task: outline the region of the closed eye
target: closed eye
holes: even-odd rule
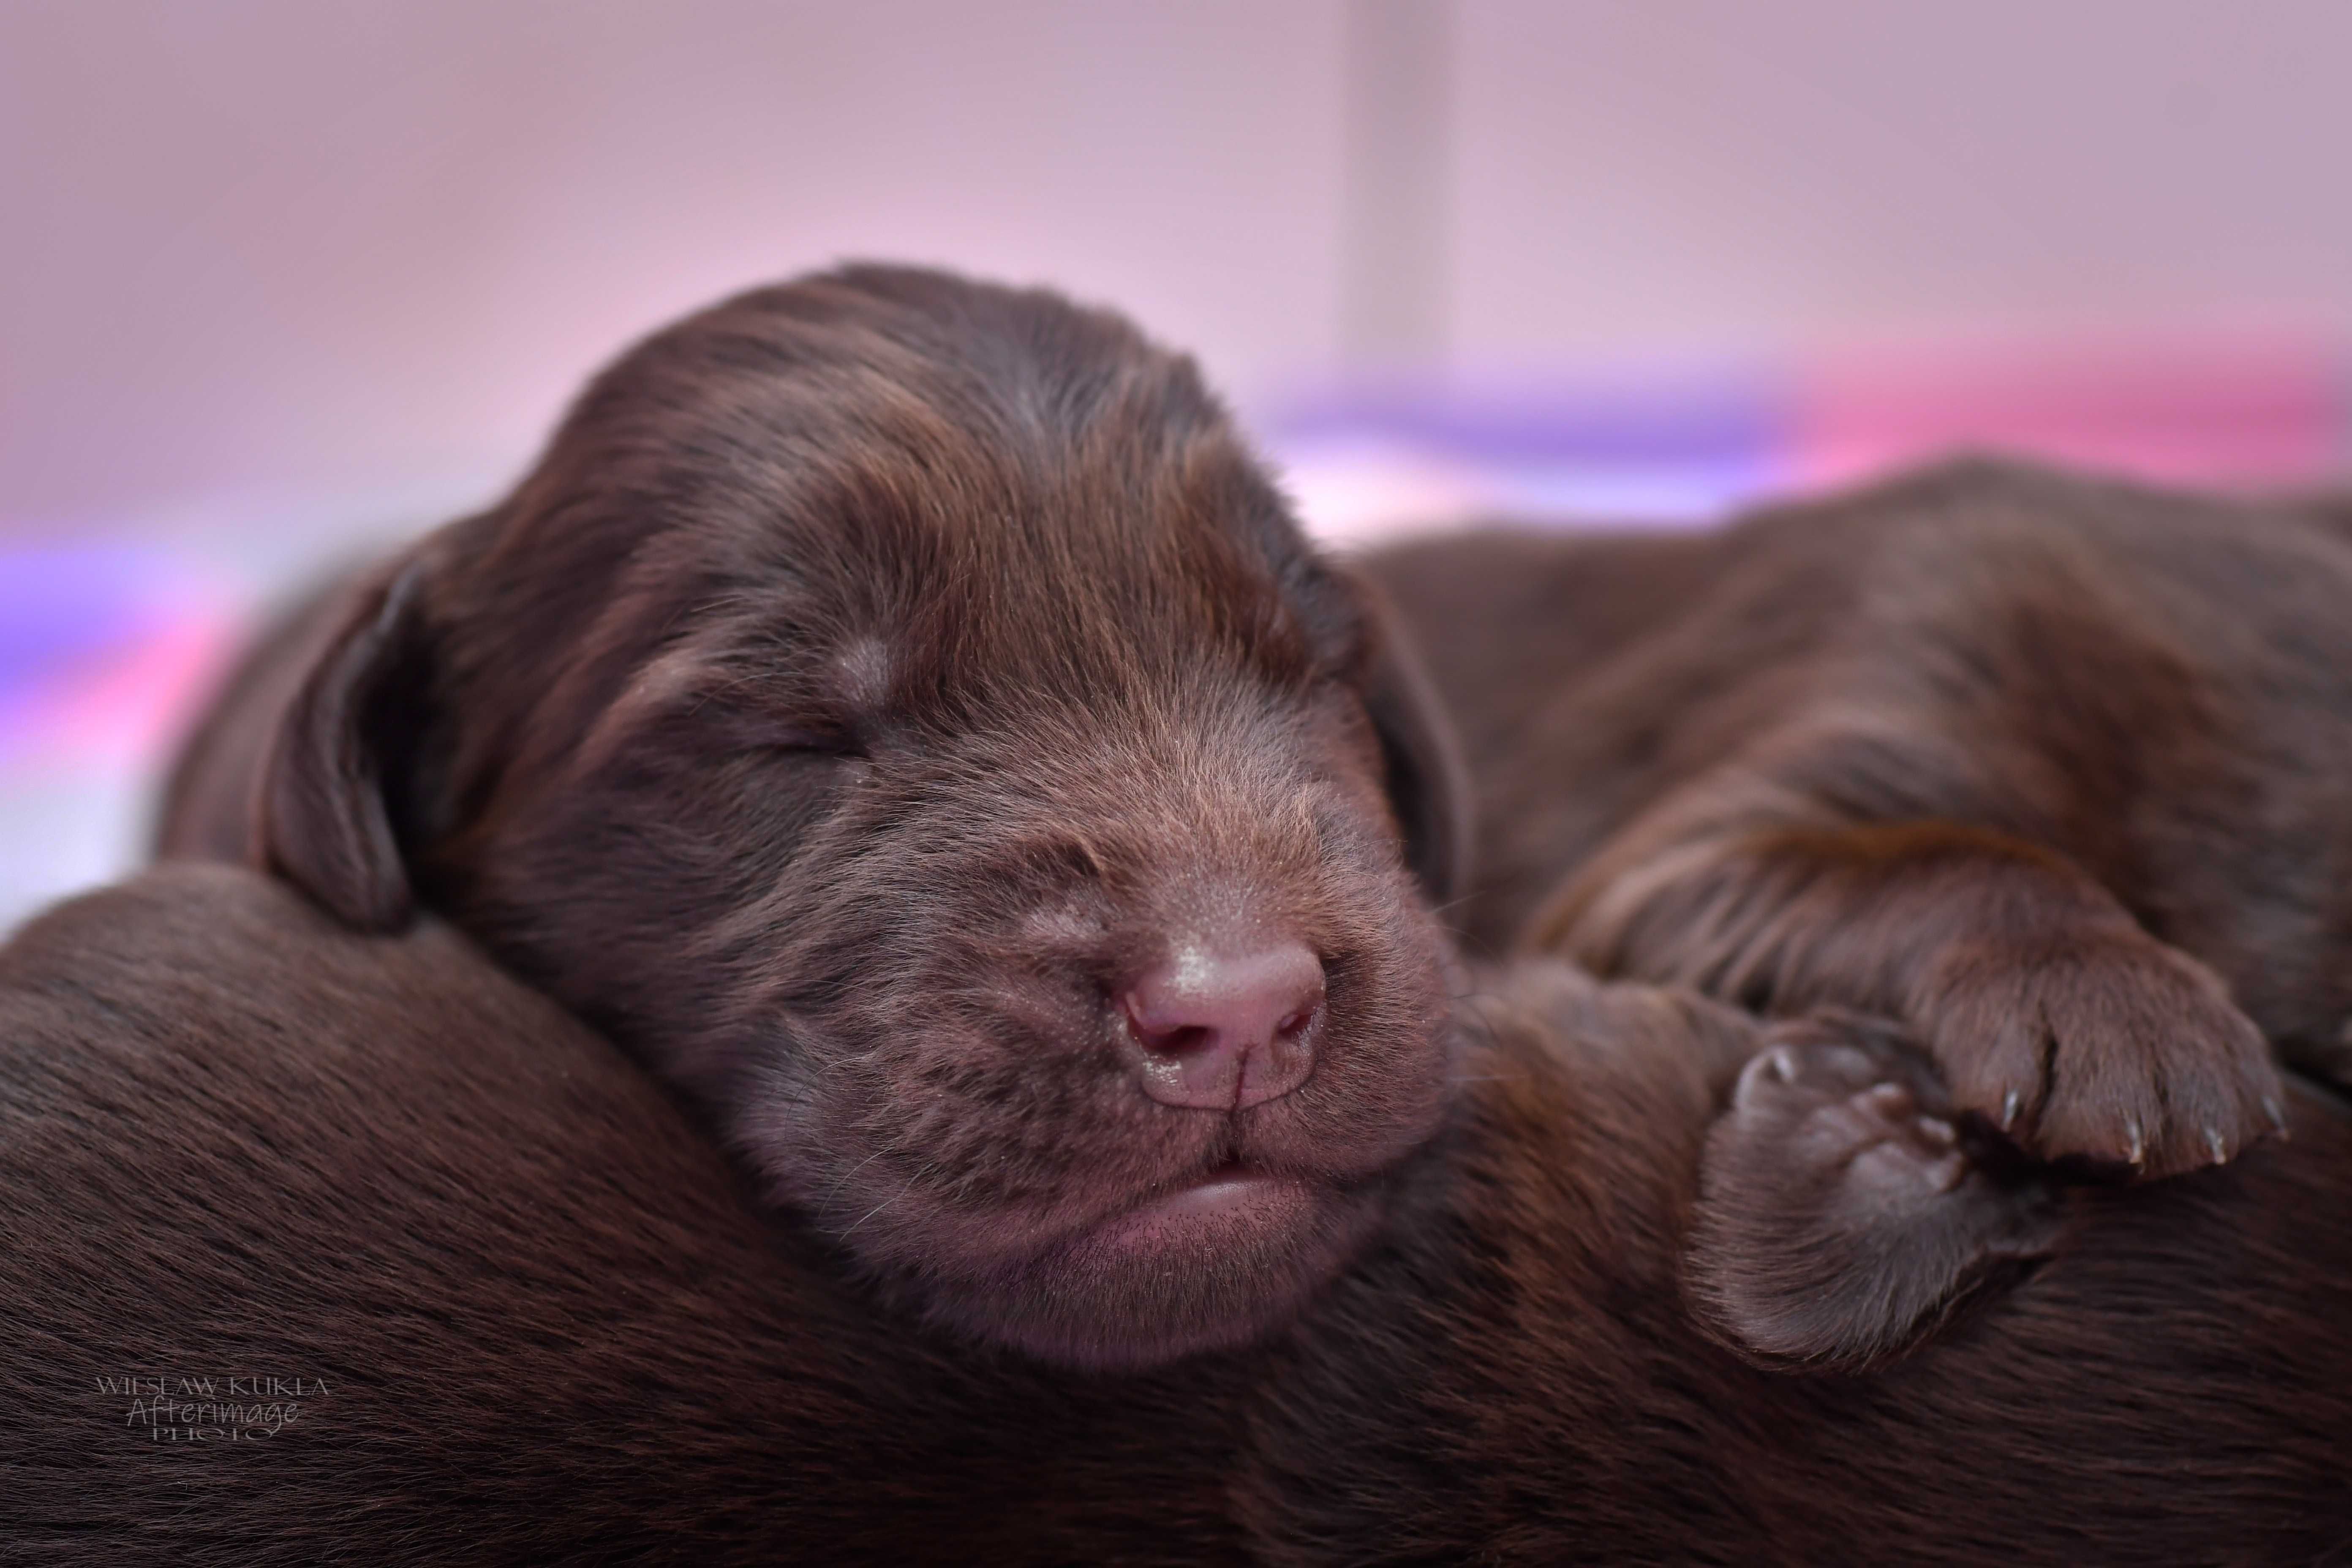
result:
[[[676,741],[706,755],[779,754],[806,757],[855,757],[866,755],[865,741],[854,725],[827,717],[791,717],[735,705],[706,701],[675,712],[664,726]]]
[[[743,749],[791,754],[848,757],[865,756],[866,747],[853,731],[827,727],[785,726],[770,729],[754,725],[742,738]]]

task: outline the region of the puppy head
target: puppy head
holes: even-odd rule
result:
[[[1395,1168],[1433,1129],[1445,1075],[1444,946],[1431,908],[1460,873],[1462,830],[1453,762],[1412,666],[1363,587],[1314,555],[1191,367],[1105,313],[929,273],[857,268],[745,296],[656,335],[592,383],[535,470],[499,510],[446,530],[390,573],[294,701],[260,793],[264,852],[276,868],[355,924],[394,925],[422,899],[697,1097],[761,1174],[883,1286],[937,1321],[1059,1361],[1118,1367],[1248,1341],[1286,1319],[1368,1233]]]

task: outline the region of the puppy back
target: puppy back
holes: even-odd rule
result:
[[[0,1465],[0,1559],[19,1547],[42,1563],[114,1562],[146,1545],[193,1562],[893,1561],[1218,1561],[1226,1551],[1212,1462],[1184,1460],[1219,1451],[1215,1367],[1156,1383],[1069,1384],[979,1355],[949,1355],[834,1289],[826,1261],[758,1216],[724,1162],[637,1068],[437,926],[390,940],[343,934],[286,891],[241,871],[172,867],[38,919],[0,954],[0,1211],[11,1215],[0,1263],[0,1373],[20,1390]]]

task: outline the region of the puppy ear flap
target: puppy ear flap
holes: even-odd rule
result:
[[[264,868],[292,883],[345,923],[361,931],[391,931],[405,926],[414,912],[414,897],[400,840],[408,774],[421,728],[425,641],[418,604],[425,575],[424,563],[412,561],[362,593],[294,695],[282,718],[257,790],[254,843]]]
[[[1371,623],[1374,646],[1364,674],[1362,698],[1382,749],[1388,797],[1405,835],[1407,860],[1433,902],[1443,908],[1467,891],[1473,848],[1470,786],[1459,747],[1441,701],[1401,618],[1374,583],[1358,574],[1356,580]]]
[[[2064,1226],[2060,1202],[2038,1173],[1989,1142],[1978,1147],[1953,1119],[1935,1068],[1891,1026],[1847,1015],[1827,1014],[1775,1026],[1741,1075],[1730,1107],[1711,1129],[1703,1154],[1700,1195],[1683,1266],[1686,1296],[1708,1330],[1753,1362],[1787,1370],[1854,1371],[1903,1353],[1963,1310],[1982,1304],[2058,1247]]]

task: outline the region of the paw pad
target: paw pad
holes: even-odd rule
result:
[[[1901,1351],[1990,1284],[2052,1249],[2060,1230],[2055,1202],[2041,1184],[1997,1176],[1976,1160],[1930,1063],[1886,1026],[1832,1016],[1779,1026],[1777,1038],[1744,1071],[1730,1107],[1711,1131],[1703,1160],[1701,1199],[1685,1262],[1695,1307],[1739,1349],[1771,1363],[1851,1367]]]

